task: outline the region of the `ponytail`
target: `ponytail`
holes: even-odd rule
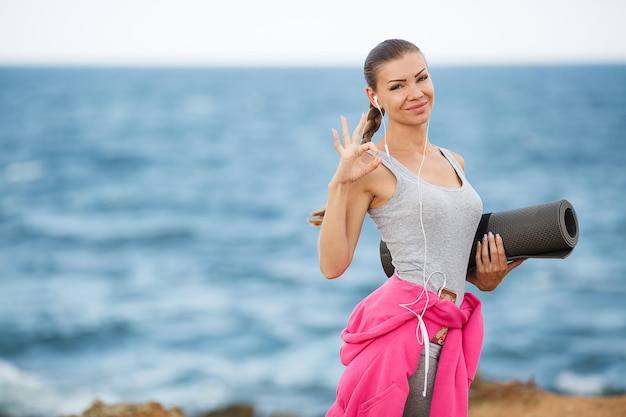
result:
[[[325,207],[323,208],[315,211],[311,213],[311,218],[307,219],[310,224],[314,226],[321,226],[325,213],[326,209]]]
[[[371,142],[373,135],[377,132],[381,125],[383,114],[384,116],[384,110],[380,110],[374,106],[370,102],[370,107],[367,115],[367,119],[364,128],[361,143]]]

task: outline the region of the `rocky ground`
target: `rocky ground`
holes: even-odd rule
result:
[[[473,391],[470,401],[469,417],[608,417],[626,417],[626,395],[597,397],[560,395],[538,389],[533,382],[523,382],[496,383],[478,380],[472,385]]]
[[[566,396],[544,391],[538,388],[531,382],[519,382],[499,383],[477,380],[472,386],[469,417],[626,417],[626,394],[617,396],[597,397],[575,396]],[[63,417],[255,417],[255,409],[250,405],[233,405],[220,410],[208,412],[199,416],[187,416],[177,407],[165,409],[157,402],[151,402],[144,404],[120,404],[108,405],[96,400],[90,407],[81,414]],[[287,414],[276,413],[269,417],[298,417]]]

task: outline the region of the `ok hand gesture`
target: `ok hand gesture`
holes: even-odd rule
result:
[[[362,115],[361,119],[351,137],[345,117],[341,116],[342,133],[343,145],[340,140],[338,132],[333,128],[334,145],[341,158],[333,180],[341,184],[348,184],[356,181],[375,169],[380,165],[381,161],[378,157],[378,148],[371,141],[360,145],[360,139],[366,120],[366,115]],[[369,150],[371,151],[371,155],[363,155]]]

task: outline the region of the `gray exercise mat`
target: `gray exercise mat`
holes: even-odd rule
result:
[[[475,236],[469,261],[468,268],[470,269],[475,267],[476,242],[490,231],[495,234],[499,233],[503,239],[508,260],[523,258],[548,258],[563,259],[571,253],[578,241],[578,223],[576,213],[572,205],[566,200],[552,202],[518,209],[483,214]],[[388,277],[394,274],[391,255],[385,243],[380,241],[380,253],[383,269]]]

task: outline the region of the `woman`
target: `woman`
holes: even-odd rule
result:
[[[466,279],[483,291],[494,290],[509,271],[521,264],[522,259],[508,264],[501,236],[490,233],[477,243],[476,268],[468,273],[467,268],[473,238],[482,214],[482,202],[463,175],[464,161],[458,154],[431,144],[428,137],[428,123],[434,103],[434,88],[425,58],[414,44],[402,40],[387,40],[375,47],[365,60],[364,71],[370,108],[351,136],[345,118],[341,117],[342,135],[333,129],[335,147],[340,156],[338,167],[328,186],[328,201],[325,209],[314,213],[313,224],[321,226],[319,238],[320,271],[329,279],[341,276],[351,263],[366,213],[374,220],[392,256],[395,274],[356,307],[342,335],[345,343],[340,356],[346,368],[337,390],[337,399],[327,416],[452,416],[467,415],[468,389],[477,367],[482,341],[482,321],[479,299],[463,290]],[[384,114],[389,119],[380,139],[374,144],[371,139],[384,121]]]

